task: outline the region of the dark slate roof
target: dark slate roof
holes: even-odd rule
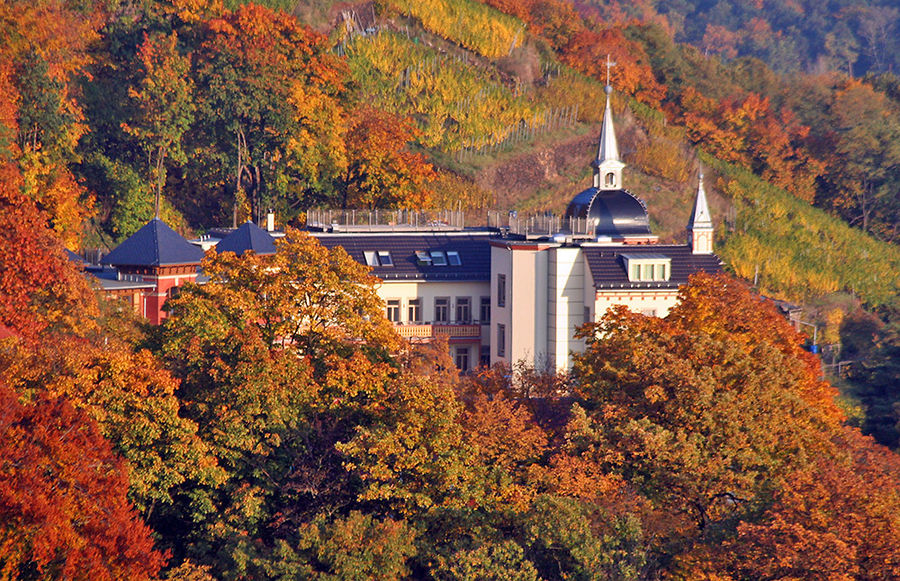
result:
[[[391,256],[394,266],[373,266],[371,273],[384,280],[473,281],[490,281],[490,259],[491,251],[489,241],[492,235],[488,233],[454,233],[430,232],[412,234],[380,233],[312,234],[325,246],[329,248],[340,246],[353,258],[362,264],[366,264],[364,251],[389,251]],[[416,251],[451,251],[458,251],[461,264],[457,266],[419,265],[416,256]]]
[[[621,237],[622,236],[651,235],[646,207],[643,202],[626,190],[601,190],[597,188],[591,187],[576,195],[567,207],[565,218],[591,219],[596,221],[595,234],[599,236]]]
[[[222,239],[216,246],[216,252],[223,252],[230,251],[240,256],[249,249],[259,255],[268,255],[275,254],[276,250],[272,236],[264,230],[251,221],[247,221],[235,230]]]
[[[204,256],[202,249],[191,244],[167,225],[160,218],[154,218],[134,234],[120,244],[102,260],[103,263],[118,266],[157,266],[183,264],[199,264]]]
[[[610,289],[675,288],[688,282],[688,277],[695,272],[702,271],[715,274],[722,270],[722,261],[714,254],[693,254],[689,245],[663,245],[651,244],[647,245],[602,246],[586,246],[582,248],[597,290]],[[626,271],[622,255],[637,257],[644,255],[648,258],[663,255],[671,260],[671,272],[669,281],[630,282]]]
[[[77,266],[81,267],[85,265],[85,261],[84,258],[68,249],[65,249],[65,253],[68,260],[73,263]]]

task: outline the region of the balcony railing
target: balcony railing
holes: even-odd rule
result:
[[[395,327],[402,338],[433,338],[442,337],[447,338],[468,337],[479,338],[481,335],[481,326],[477,324],[402,324]]]

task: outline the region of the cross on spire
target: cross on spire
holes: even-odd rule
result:
[[[611,67],[616,66],[616,62],[612,61],[610,54],[607,54],[606,65],[606,85],[609,86],[610,84],[610,71]]]

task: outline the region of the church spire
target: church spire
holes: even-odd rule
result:
[[[713,251],[713,232],[714,230],[708,206],[703,181],[703,174],[701,173],[699,177],[699,183],[692,214],[688,224],[688,230],[693,254],[711,254]]]
[[[620,159],[614,127],[610,102],[610,95],[613,89],[609,82],[609,69],[616,64],[607,55],[607,84],[604,89],[606,96],[606,105],[604,113],[600,138],[597,157],[593,164],[594,168],[593,185],[596,189],[607,190],[613,190],[622,189],[622,171],[626,165]]]

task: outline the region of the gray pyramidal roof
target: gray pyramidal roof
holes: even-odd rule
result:
[[[276,250],[273,237],[267,232],[251,221],[247,221],[219,242],[216,246],[216,251],[220,253],[230,251],[239,256],[250,249],[258,255],[268,255],[275,254]]]
[[[103,263],[118,266],[157,266],[183,264],[199,264],[204,256],[203,250],[191,244],[167,225],[160,218],[154,218],[135,233],[120,244],[102,260]]]

